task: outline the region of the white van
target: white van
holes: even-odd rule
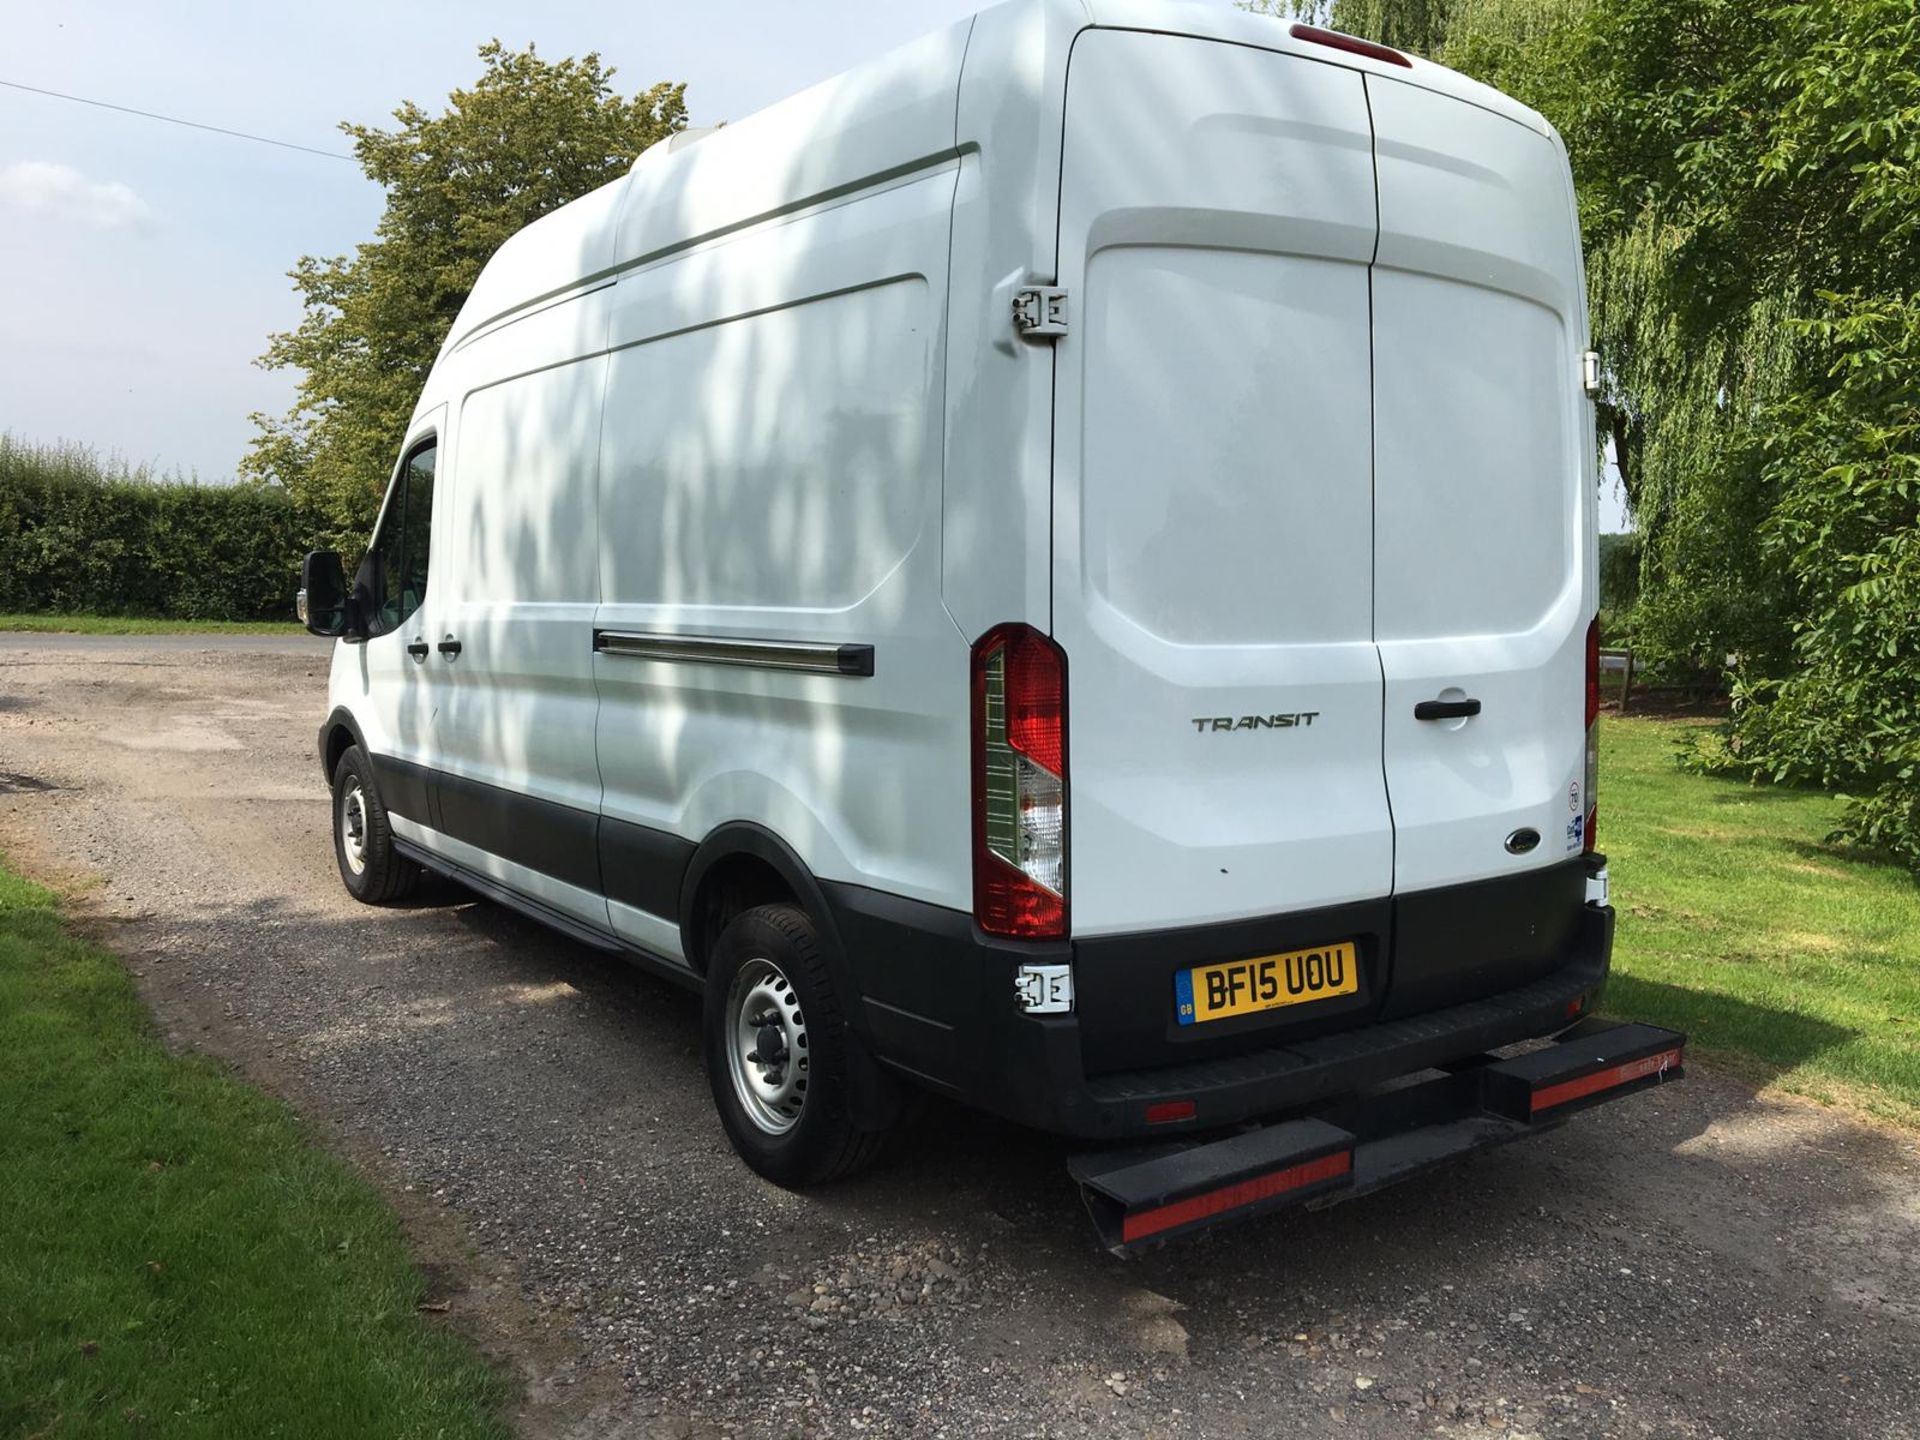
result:
[[[429,869],[704,991],[707,1064],[728,1135],[760,1174],[797,1186],[854,1170],[920,1089],[1094,1143],[1074,1166],[1116,1248],[1276,1204],[1354,1191],[1679,1072],[1681,1036],[1587,1023],[1523,1062],[1486,1053],[1583,1021],[1608,972],[1612,919],[1594,833],[1596,471],[1581,254],[1565,150],[1539,115],[1459,75],[1353,38],[1218,7],[1131,0],[1015,0],[720,130],[674,136],[617,181],[527,227],[487,264],[427,380],[370,547],[349,587],[334,554],[310,556],[304,597],[309,628],[338,637],[321,740],[343,880],[364,901],[392,900]]]

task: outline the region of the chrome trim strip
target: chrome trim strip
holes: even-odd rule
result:
[[[865,677],[874,674],[874,650],[870,644],[824,644],[744,638],[595,630],[594,651],[608,655],[670,662],[714,664],[833,675]]]

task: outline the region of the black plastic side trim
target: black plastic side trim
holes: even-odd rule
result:
[[[373,767],[381,801],[390,812],[424,825],[432,825],[431,792],[435,774],[426,767],[413,762],[376,754],[369,757]]]
[[[777,873],[816,922],[830,946],[831,959],[840,972],[836,979],[844,977],[844,952],[835,923],[835,914],[815,877],[791,847],[774,832],[754,822],[740,821],[723,824],[705,837],[695,849],[682,878],[677,906],[664,913],[678,915],[689,958],[702,953],[715,937],[704,934],[697,903],[703,881],[714,865],[733,856],[748,855],[765,863]]]
[[[438,792],[440,823],[433,827],[454,838],[578,888],[600,893],[601,883],[597,837],[599,815],[442,772],[433,773]]]
[[[608,899],[666,919],[678,918],[682,884],[697,847],[679,835],[604,816],[600,820],[598,836],[600,872]]]
[[[352,738],[352,743],[368,753],[362,732],[351,712],[344,706],[336,706],[319,728],[317,738],[317,751],[326,783],[331,787],[333,774],[328,755],[331,737],[336,729],[344,728]]]
[[[396,836],[392,839],[396,850],[424,868],[448,878],[501,905],[600,952],[616,954],[682,986],[697,991],[702,987],[701,979],[684,964],[633,945],[608,932],[595,929],[426,848]]]
[[[1023,1066],[1016,1052],[1041,1022],[1017,1011],[1014,974],[1021,963],[1066,963],[1074,952],[1069,942],[1017,942],[980,933],[970,913],[836,881],[824,887],[844,947],[850,992],[857,996],[863,1023],[879,1059],[938,1089],[992,1109],[1000,1107],[982,1094],[1005,1080],[1014,1085]],[[1070,1038],[1077,1032],[1070,1017],[1061,1031]]]

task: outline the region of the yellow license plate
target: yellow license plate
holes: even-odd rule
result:
[[[1177,1019],[1183,1026],[1358,993],[1357,951],[1354,942],[1340,943],[1244,960],[1201,966],[1175,973]]]

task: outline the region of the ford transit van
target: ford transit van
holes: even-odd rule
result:
[[[1596,837],[1596,454],[1581,253],[1566,153],[1540,115],[1455,73],[1353,38],[1232,10],[1134,0],[1014,0],[720,130],[677,134],[612,182],[509,239],[482,273],[427,379],[366,555],[349,581],[336,554],[310,556],[302,605],[309,628],[338,637],[320,746],[346,887],[377,904],[433,871],[703,992],[706,1062],[725,1131],[755,1171],[800,1186],[856,1170],[922,1090],[1075,1139],[1074,1171],[1116,1250],[1277,1205],[1349,1194],[1680,1074],[1682,1036],[1588,1018],[1608,971],[1613,918]]]

